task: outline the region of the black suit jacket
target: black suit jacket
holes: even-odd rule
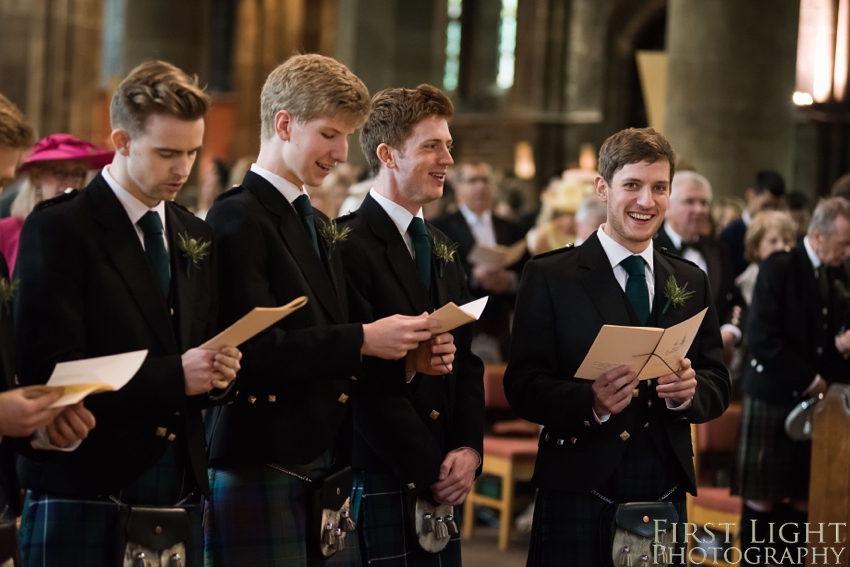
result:
[[[518,296],[511,356],[505,376],[505,391],[512,408],[520,417],[544,425],[533,481],[543,488],[581,492],[598,487],[613,474],[627,447],[620,434],[645,426],[635,402],[600,426],[593,417],[591,381],[573,378],[603,324],[631,326],[629,308],[598,237],[595,233],[580,247],[563,249],[535,257],[526,267]],[[689,424],[705,422],[722,414],[729,402],[730,378],[722,362],[722,348],[717,319],[705,274],[693,264],[675,256],[661,253],[656,249],[654,254],[655,292],[653,315],[659,327],[667,328],[695,315],[708,306],[708,312],[687,355],[697,373],[697,390],[690,408],[680,412],[669,410],[652,388],[654,418],[663,430],[681,467],[689,491],[696,491]],[[664,286],[671,274],[683,286],[696,293],[679,308],[671,306],[665,311]]]
[[[206,224],[175,203],[166,203],[166,228],[171,264],[170,304],[161,293],[136,232],[119,200],[100,174],[84,189],[40,204],[27,219],[21,235],[16,277],[20,280],[15,312],[18,377],[23,385],[46,383],[57,362],[147,349],[149,353],[139,372],[119,391],[94,395],[84,401],[98,423],[75,452],[35,451],[22,444],[27,456],[19,460],[20,479],[27,488],[80,496],[109,494],[121,489],[158,461],[170,443],[178,443],[186,451],[195,480],[204,493],[208,491],[201,408],[209,402],[209,396],[186,397],[181,354],[205,341],[214,333],[217,291],[214,250],[187,274],[187,258],[180,253],[178,234],[212,242],[212,232]]]
[[[830,296],[826,299],[822,298],[812,264],[802,243],[788,252],[776,252],[761,262],[749,314],[747,332],[749,343],[750,360],[743,377],[742,388],[748,395],[776,404],[788,404],[801,400],[804,391],[819,373],[828,382],[840,381],[847,383],[848,364],[835,348],[834,337],[847,323],[846,277],[842,268],[829,268]]]
[[[720,241],[724,243],[729,251],[731,259],[734,277],[736,277],[745,270],[749,263],[745,258],[745,238],[747,226],[742,219],[738,219],[729,223],[723,230],[720,235]]]
[[[326,242],[319,236],[321,260],[317,254],[296,210],[274,186],[252,171],[247,173],[242,184],[218,197],[206,218],[215,232],[220,257],[221,327],[226,327],[256,307],[277,307],[303,295],[309,299],[306,305],[242,346],[242,368],[233,402],[211,409],[206,418],[211,466],[239,463],[309,464],[333,446],[346,420],[351,377],[360,371],[360,351],[363,339],[362,325],[348,323],[345,280],[339,253],[328,254]],[[328,218],[316,209],[314,220],[318,235]],[[347,450],[351,435],[339,448]]]
[[[510,324],[510,315],[513,310],[517,293],[495,294],[483,289],[470,286],[469,291],[473,299],[489,295],[488,304],[481,319],[475,326],[476,331],[498,336],[507,331]],[[466,276],[467,282],[472,282],[473,265],[466,260],[475,243],[473,234],[462,212],[458,211],[434,220],[433,225],[458,245],[457,254]],[[501,245],[510,246],[523,239],[526,234],[519,225],[492,214],[492,220],[496,243]],[[508,268],[520,277],[525,264],[530,258],[527,252],[518,262]]]
[[[355,431],[353,461],[356,468],[374,472],[393,472],[404,487],[412,483],[415,491],[427,491],[430,484],[438,480],[440,466],[449,450],[468,446],[483,455],[484,400],[483,395],[483,366],[479,358],[470,352],[471,326],[467,325],[453,331],[457,351],[452,373],[442,377],[418,375],[407,385],[404,360],[391,361],[365,356],[362,375],[355,384],[353,414]],[[458,305],[469,301],[464,274],[457,261],[445,263],[433,258],[431,295],[419,279],[416,266],[397,227],[383,209],[370,195],[358,210],[339,219],[340,226],[352,229],[349,237],[340,247],[348,281],[352,318],[367,323],[395,314],[416,315],[431,311],[451,301]],[[446,240],[446,236],[426,222],[431,239]]]
[[[0,391],[7,391],[16,387],[14,365],[14,336],[12,302],[10,301],[5,304],[0,305],[0,373]],[[6,501],[0,501],[0,508],[7,503],[15,515],[20,515],[21,511],[20,490],[16,470],[16,461],[15,442],[13,438],[4,437],[0,443],[0,481]],[[10,276],[7,263],[4,257],[0,253],[0,278],[10,282]]]

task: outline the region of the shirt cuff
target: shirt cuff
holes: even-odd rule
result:
[[[720,329],[721,333],[725,332],[729,332],[735,336],[735,343],[736,345],[740,343],[742,336],[742,332],[740,328],[730,323],[722,325]]]
[[[475,454],[478,459],[478,463],[477,464],[476,469],[482,466],[483,464],[483,460],[480,454],[474,449],[470,447],[467,447],[463,446],[465,447],[460,447],[452,451],[453,452],[463,450],[467,450],[471,451]]]
[[[692,406],[693,400],[693,396],[683,403],[679,404],[670,399],[665,399],[667,408],[673,411],[684,411],[688,409]]]
[[[602,414],[602,416],[598,416],[595,411],[595,410],[592,409],[593,416],[595,420],[598,424],[602,424],[606,422],[611,416],[611,414]]]
[[[809,394],[817,385],[820,380],[822,380],[821,376],[818,374],[810,384],[802,393],[804,396]]]
[[[30,442],[33,449],[50,450],[64,452],[71,452],[77,449],[81,444],[83,440],[78,440],[67,447],[60,447],[53,445],[50,441],[45,427],[40,427],[35,433],[33,438]]]
[[[408,384],[412,381],[416,374],[416,371],[406,371],[405,374],[405,379]]]

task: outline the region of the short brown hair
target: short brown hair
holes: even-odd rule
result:
[[[370,98],[368,90],[361,80],[344,65],[332,58],[316,54],[303,54],[291,57],[271,72],[263,87],[261,95],[261,134],[263,141],[271,138],[275,132],[275,117],[280,110],[287,110],[300,124],[325,116],[352,120],[358,127],[364,122],[370,110]]]
[[[783,240],[793,245],[795,238],[795,231],[794,222],[790,214],[784,211],[762,211],[757,214],[746,231],[745,238],[745,259],[751,263],[758,263],[764,259],[759,257],[759,248],[762,240],[767,231],[773,228],[778,230]]]
[[[676,156],[669,142],[659,133],[652,128],[631,128],[620,131],[608,138],[601,147],[599,153],[599,172],[607,184],[611,184],[615,173],[627,165],[646,161],[650,163],[654,163],[660,160],[667,160],[670,167],[670,181],[672,181],[675,172]]]
[[[372,110],[360,133],[360,144],[374,174],[377,175],[380,170],[381,162],[376,153],[379,145],[384,143],[399,150],[410,135],[415,125],[427,118],[436,117],[450,121],[454,111],[452,102],[442,91],[432,85],[422,84],[414,89],[400,88],[391,88],[380,91],[372,98]]]
[[[209,109],[210,98],[198,85],[197,76],[190,77],[180,69],[170,63],[155,60],[143,63],[135,68],[121,83],[113,94],[110,106],[110,117],[112,128],[125,130],[133,136],[143,133],[148,117],[154,114],[166,114],[187,121],[194,121],[204,117]]]
[[[33,129],[26,121],[22,113],[11,101],[0,93],[0,146],[17,150],[26,149],[32,146],[35,142],[35,135]]]

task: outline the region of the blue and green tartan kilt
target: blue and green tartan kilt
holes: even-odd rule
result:
[[[359,551],[357,537],[351,533],[344,538],[346,547],[330,558],[324,558],[308,534],[314,495],[314,490],[311,484],[265,465],[241,465],[226,469],[209,469],[211,498],[204,503],[205,567],[302,567],[348,565],[359,567]],[[320,522],[311,527],[317,531],[321,529]]]
[[[459,535],[452,536],[446,548],[438,554],[426,552],[419,545],[408,509],[407,496],[394,475],[358,471],[358,476],[362,481],[362,497],[359,504],[358,527],[363,564],[381,567],[461,567],[461,548]]]
[[[50,493],[28,490],[25,498],[19,537],[22,565],[26,567],[115,567],[117,559],[116,542],[121,506],[105,497],[83,499]],[[180,506],[188,512],[192,527],[191,538],[186,543],[187,567],[201,567],[203,563],[203,535],[202,526],[203,514],[199,495],[188,480],[191,476],[186,467],[178,445],[171,445],[158,463],[139,476],[132,484],[113,496],[128,505],[160,506],[169,507],[189,496]]]
[[[585,493],[572,493],[540,488],[536,495],[530,547],[526,567],[610,567],[612,561],[610,556],[603,556],[601,537],[601,522],[603,513],[610,504],[589,492]],[[679,516],[679,525],[687,523],[686,508],[683,492],[678,491],[665,500],[673,502]],[[675,553],[677,558],[684,557],[684,543],[678,542]]]
[[[741,495],[744,499],[777,501],[786,498],[807,499],[808,495],[811,443],[807,441],[792,441],[784,430],[784,422],[795,403],[778,405],[768,403],[745,395],[743,402],[741,422],[732,472],[731,485],[732,493]]]

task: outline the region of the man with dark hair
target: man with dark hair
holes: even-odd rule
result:
[[[786,203],[788,211],[794,221],[795,231],[798,238],[804,237],[807,233],[808,227],[811,220],[811,210],[809,202],[809,198],[806,194],[799,191],[790,192],[786,197]]]
[[[722,361],[721,337],[706,275],[691,262],[654,249],[652,239],[666,213],[676,156],[666,140],[651,128],[623,130],[609,138],[600,149],[600,176],[595,179],[597,194],[607,205],[607,221],[579,247],[568,247],[535,257],[527,264],[519,290],[510,360],[505,377],[505,393],[516,414],[543,426],[533,480],[538,489],[528,566],[551,565],[598,567],[611,564],[613,552],[619,559],[618,565],[651,563],[629,548],[602,550],[600,544],[605,512],[611,503],[672,501],[680,522],[685,522],[685,492],[696,493],[689,424],[705,422],[722,414],[729,402],[730,380]],[[573,377],[603,325],[670,327],[708,308],[693,345],[675,370],[657,379],[641,381],[626,365],[614,368],[591,382]],[[694,294],[677,306],[670,306],[664,290],[671,285]]]
[[[744,242],[746,230],[754,216],[763,210],[775,210],[781,208],[786,191],[784,179],[777,172],[769,170],[761,170],[755,173],[751,186],[745,191],[745,198],[747,202],[747,208],[743,213],[741,219],[730,222],[721,233],[720,240],[726,245],[732,258],[732,265],[735,277],[743,272],[748,264],[744,256]]]
[[[363,564],[443,566],[461,565],[460,543],[451,508],[463,503],[483,460],[483,365],[470,351],[471,325],[452,331],[457,349],[453,369],[449,362],[430,377],[403,363],[364,356],[362,376],[353,384],[354,466],[362,477],[363,493],[358,522]],[[448,122],[454,112],[450,99],[434,86],[421,85],[415,89],[386,89],[373,96],[373,108],[361,132],[361,145],[376,174],[373,188],[358,211],[340,218],[340,227],[351,232],[340,248],[347,277],[352,319],[367,322],[396,313],[412,315],[431,311],[453,301],[457,306],[469,301],[464,272],[446,236],[422,219],[422,206],[441,197],[448,166],[453,163]],[[425,519],[425,509],[435,524],[432,534],[415,527]],[[442,341],[448,335],[440,335],[431,340]]]
[[[434,219],[433,224],[458,245],[458,255],[469,283],[470,293],[473,298],[489,296],[488,304],[481,318],[474,325],[475,335],[484,334],[498,341],[501,358],[507,359],[510,340],[510,322],[516,297],[516,293],[523,266],[529,257],[525,256],[510,266],[497,266],[482,264],[473,265],[467,257],[476,244],[491,247],[498,245],[510,246],[524,238],[524,231],[513,222],[494,214],[493,176],[490,164],[481,160],[472,160],[463,162],[457,169],[457,176],[454,189],[459,211]]]
[[[148,539],[126,525],[129,508],[139,506],[169,508],[157,511],[154,527],[174,544],[185,543],[184,566],[203,564],[201,494],[208,494],[202,408],[212,403],[211,390],[228,388],[239,369],[240,351],[229,346],[216,350],[196,349],[216,332],[217,277],[211,229],[173,201],[188,177],[202,142],[209,99],[193,79],[171,64],[152,60],[134,69],[115,90],[111,105],[113,160],[84,190],[71,192],[41,203],[29,217],[22,231],[16,273],[20,281],[15,310],[18,374],[23,385],[44,384],[58,362],[144,350],[149,352],[138,373],[120,391],[92,396],[84,400],[92,414],[77,412],[47,431],[38,448],[28,449],[18,464],[22,483],[28,489],[21,525],[21,553],[24,566],[57,565],[113,566],[127,551],[116,544],[116,532],[139,544]],[[99,426],[81,442],[72,443],[95,424]],[[162,521],[179,514],[178,526]],[[134,552],[127,560],[142,560]]]

